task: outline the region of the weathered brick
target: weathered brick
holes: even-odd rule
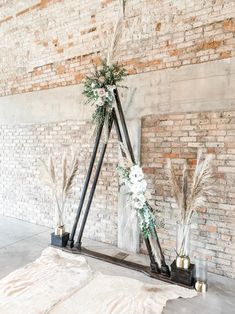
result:
[[[235,250],[229,249],[233,241],[232,235],[234,231],[235,210],[235,190],[234,188],[235,176],[234,168],[235,150],[232,145],[233,129],[233,123],[231,119],[226,119],[233,116],[234,111],[220,111],[216,112],[194,113],[187,113],[181,120],[174,119],[174,115],[170,114],[169,119],[171,122],[171,129],[167,131],[167,138],[174,138],[174,141],[170,141],[171,146],[169,151],[165,153],[161,152],[164,148],[163,144],[166,139],[164,136],[166,129],[170,126],[162,126],[161,135],[156,129],[151,131],[153,138],[160,137],[161,141],[155,141],[155,149],[151,151],[150,155],[146,153],[151,142],[151,138],[146,138],[142,142],[141,157],[143,164],[151,167],[155,158],[162,164],[162,168],[156,169],[151,178],[147,174],[149,184],[156,192],[152,194],[152,201],[156,200],[156,205],[160,212],[158,215],[166,220],[164,235],[163,247],[168,259],[172,260],[175,256],[174,249],[168,245],[175,237],[176,232],[173,228],[176,224],[178,210],[175,202],[171,195],[171,189],[169,180],[166,173],[166,158],[171,158],[178,175],[182,175],[182,168],[186,159],[191,168],[195,167],[197,148],[202,147],[204,153],[211,153],[216,156],[213,163],[216,179],[217,177],[215,195],[208,197],[206,208],[198,210],[199,217],[194,218],[198,225],[198,229],[192,229],[192,257],[202,256],[207,258],[210,263],[209,270],[227,276],[233,277],[232,273],[221,271],[217,268],[223,269],[226,265],[230,265],[230,261],[235,257]],[[143,129],[147,132],[150,118],[145,117],[142,122]],[[158,124],[161,117],[151,115],[151,124]],[[184,132],[188,130],[188,136],[180,136],[180,132]],[[161,230],[159,230],[159,238],[163,235]],[[224,146],[226,140],[229,147]],[[215,142],[217,137],[221,142]],[[164,119],[167,119],[167,115],[164,115]],[[188,127],[185,123],[189,123]]]
[[[0,182],[0,212],[6,215],[29,221],[35,223],[53,227],[54,205],[50,189],[45,186],[41,180],[39,172],[40,168],[39,159],[47,160],[50,153],[53,152],[53,156],[56,161],[56,166],[59,166],[62,152],[70,153],[70,146],[78,153],[79,165],[79,172],[73,192],[67,203],[66,212],[66,230],[71,230],[82,188],[88,164],[92,149],[92,141],[88,141],[91,127],[89,123],[85,123],[74,120],[75,121],[57,123],[26,125],[0,126],[0,139],[2,148],[0,152],[0,165],[1,175],[5,180]],[[102,168],[100,180],[98,184],[92,208],[85,231],[85,235],[94,239],[115,244],[117,243],[117,207],[118,185],[118,177],[116,173],[116,169],[118,152],[118,146],[113,144],[115,140],[111,139],[105,160],[105,167]],[[7,163],[7,167],[2,166]],[[101,213],[104,218],[101,218]]]
[[[85,74],[89,72],[92,63],[99,64],[107,49],[103,39],[106,35],[110,36],[115,26],[119,1],[104,0],[94,6],[93,2],[85,3],[78,1],[72,4],[63,0],[42,0],[35,4],[30,1],[23,1],[20,9],[6,1],[1,6],[0,21],[2,37],[7,39],[1,44],[8,49],[1,50],[0,81],[0,95],[5,95],[28,92],[80,83]],[[124,32],[119,46],[118,61],[126,66],[129,74],[133,74],[192,64],[233,57],[235,53],[234,48],[234,18],[233,10],[228,10],[226,5],[230,4],[230,0],[221,0],[222,3],[212,2],[205,7],[200,0],[198,6],[192,7],[193,1],[186,1],[185,8],[178,16],[178,5],[173,0],[167,1],[155,1],[154,6],[150,0],[129,0],[125,5]],[[169,12],[179,18],[169,20]],[[77,12],[90,12],[90,14],[77,14]],[[148,47],[148,58],[146,58],[146,47]],[[192,15],[188,17],[188,9]],[[17,75],[14,74],[17,67]],[[53,20],[53,29],[51,26]]]

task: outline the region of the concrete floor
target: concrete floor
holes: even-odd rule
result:
[[[0,278],[2,278],[14,270],[25,265],[39,257],[43,249],[49,246],[51,229],[10,218],[0,216]],[[235,313],[235,281],[224,277],[209,274],[209,289],[206,294],[202,294],[192,299],[178,299],[173,301],[169,301],[162,314],[181,314],[185,313],[192,314],[231,314]],[[140,273],[90,258],[86,258],[93,269],[111,275],[120,275],[138,279],[150,283],[156,283],[156,280],[150,278]],[[89,240],[84,240],[84,245],[100,252],[106,252],[111,255],[115,255],[119,252],[116,248],[109,245]],[[140,261],[143,263],[148,263],[148,259],[142,255],[137,255],[131,254],[126,258],[135,261]]]

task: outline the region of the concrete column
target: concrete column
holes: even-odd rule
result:
[[[135,209],[133,209],[130,203],[128,195],[127,196],[128,191],[126,187],[120,187],[119,191],[118,202],[118,247],[121,249],[132,252],[138,252],[140,244],[140,236],[138,223],[136,214]],[[127,121],[128,128],[136,160],[139,161],[140,157],[141,123],[141,119],[135,119]]]

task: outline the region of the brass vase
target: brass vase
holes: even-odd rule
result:
[[[64,225],[62,226],[56,226],[55,229],[55,235],[62,237],[65,232],[65,228]]]
[[[190,250],[190,235],[191,225],[189,224],[178,223],[177,226],[177,234],[176,249],[177,253],[176,264],[177,268],[185,269],[189,269],[190,265],[190,260],[189,256]]]
[[[190,265],[190,258],[187,256],[177,256],[176,260],[176,264],[177,268],[188,269],[189,269]]]

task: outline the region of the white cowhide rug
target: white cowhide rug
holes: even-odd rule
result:
[[[0,281],[0,314],[7,314],[86,314],[156,314],[161,313],[167,301],[171,299],[175,299],[179,297],[190,298],[196,295],[196,291],[183,288],[175,285],[163,284],[150,285],[137,280],[125,277],[113,276],[108,276],[101,273],[92,271],[83,256],[69,254],[62,251],[51,248],[47,248],[43,252],[40,258],[20,269],[15,271]]]

